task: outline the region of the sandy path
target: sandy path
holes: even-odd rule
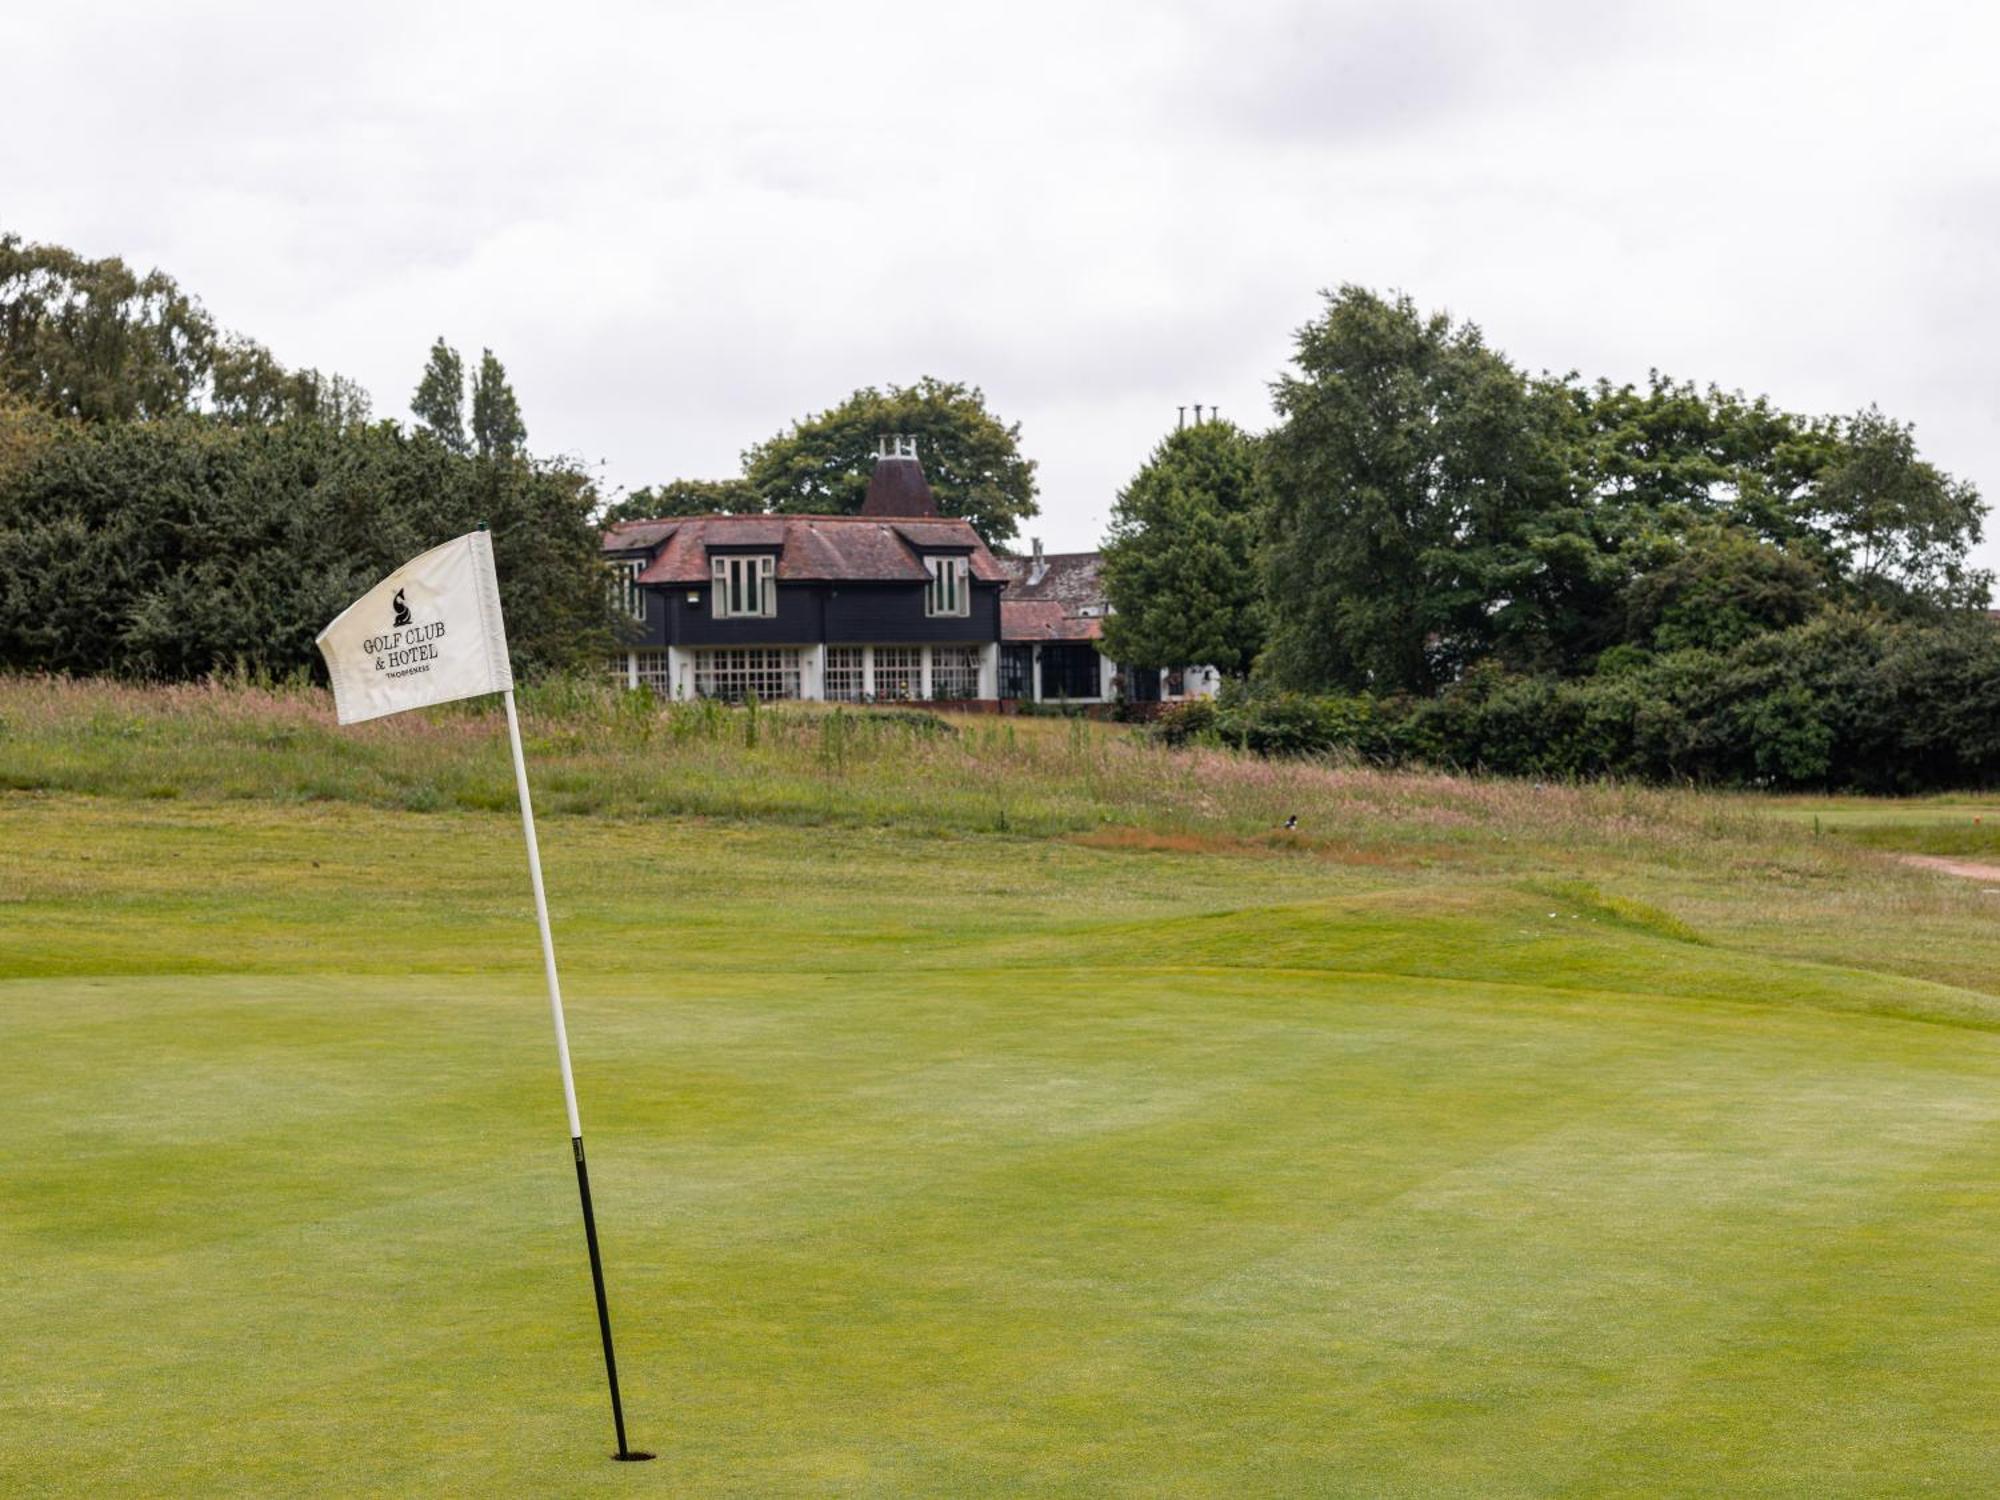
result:
[[[1944,857],[1918,854],[1904,854],[1897,857],[1905,864],[1993,884],[2000,885],[2000,864],[1985,863]]]

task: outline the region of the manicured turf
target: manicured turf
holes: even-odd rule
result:
[[[2000,1008],[1974,981],[1994,942],[1975,896],[1806,845],[1664,839],[1625,857],[1531,845],[1532,812],[1421,860],[959,833],[571,816],[543,833],[633,1432],[658,1463],[615,1466],[517,827],[506,814],[13,794],[0,800],[0,1333],[0,1493],[70,1495],[1854,1495],[1989,1493],[2000,1451]]]

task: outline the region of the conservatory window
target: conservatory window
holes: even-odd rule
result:
[[[651,689],[656,697],[669,698],[673,696],[668,651],[654,649],[635,651],[637,685]]]
[[[827,700],[857,702],[863,699],[865,692],[865,647],[851,646],[844,647],[830,646],[826,652],[824,696]]]
[[[695,652],[696,692],[701,697],[736,702],[753,696],[761,702],[800,697],[801,654],[798,648],[714,648]]]
[[[921,648],[877,646],[873,649],[875,700],[887,702],[915,700],[921,695]]]
[[[966,700],[978,697],[980,658],[980,648],[973,646],[937,646],[932,648],[931,694],[936,699]]]

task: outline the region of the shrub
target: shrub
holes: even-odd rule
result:
[[[1152,728],[1155,736],[1171,745],[1204,738],[1278,757],[1345,753],[1383,763],[1420,763],[1501,774],[1572,779],[1611,776],[1653,780],[1905,793],[2000,782],[2000,631],[1981,617],[1921,625],[1849,613],[1827,613],[1792,629],[1756,635],[1727,651],[1687,649],[1650,657],[1630,652],[1611,670],[1583,680],[1511,675],[1487,667],[1470,672],[1435,697],[1305,696],[1242,691],[1169,709]]]

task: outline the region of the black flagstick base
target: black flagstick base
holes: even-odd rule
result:
[[[583,1142],[580,1135],[572,1139],[583,1216],[617,1440],[616,1460],[627,1463],[654,1459],[655,1454],[628,1448],[618,1382],[610,1319],[596,1231]]]

